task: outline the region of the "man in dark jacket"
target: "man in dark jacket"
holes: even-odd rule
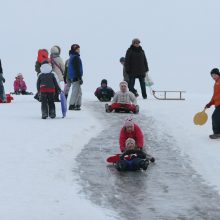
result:
[[[83,74],[83,69],[82,62],[80,56],[80,47],[78,44],[74,44],[71,46],[70,55],[70,56],[68,64],[68,79],[72,84],[72,91],[69,106],[69,110],[81,110],[81,106],[82,94],[81,86],[83,82],[82,78]]]
[[[48,112],[50,118],[55,118],[56,116],[55,106],[54,101],[55,92],[58,91],[59,94],[61,91],[54,74],[56,74],[52,72],[52,67],[49,63],[48,61],[44,61],[41,66],[40,68],[41,72],[38,77],[37,84],[37,91],[41,93],[41,103],[42,119],[46,119],[48,116]]]
[[[147,60],[144,51],[140,45],[140,40],[136,38],[132,40],[132,44],[128,50],[127,49],[125,60],[125,65],[126,71],[129,75],[129,90],[135,94],[135,91],[134,87],[135,83],[135,79],[138,78],[140,83],[142,95],[142,96],[145,100],[147,97],[145,82],[146,72],[150,71],[149,70]]]

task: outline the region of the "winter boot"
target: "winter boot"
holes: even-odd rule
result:
[[[136,105],[135,108],[135,112],[133,113],[138,114],[139,112],[139,105]]]
[[[105,108],[106,112],[109,112],[107,113],[112,112],[110,110],[110,106],[107,104],[105,104]]]
[[[75,110],[75,105],[70,105],[69,108],[69,110]]]
[[[210,137],[208,138],[212,139],[216,139],[220,138],[220,134],[213,134],[208,136]]]
[[[81,110],[80,105],[76,105],[75,109],[73,110]]]
[[[147,160],[141,160],[139,164],[139,167],[144,170],[147,170],[149,163],[149,161]]]
[[[127,170],[127,166],[126,161],[122,160],[121,160],[117,162],[116,165],[115,164],[117,170],[120,171],[126,171]]]

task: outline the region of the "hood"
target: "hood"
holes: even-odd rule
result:
[[[51,65],[46,63],[46,64],[41,65],[40,69],[41,73],[48,73],[52,72],[52,66]]]
[[[50,51],[51,55],[60,55],[60,48],[57,46],[53,46]]]

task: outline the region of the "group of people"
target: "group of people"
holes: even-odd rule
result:
[[[82,95],[81,86],[83,83],[82,77],[83,75],[83,69],[82,62],[80,56],[80,46],[77,44],[73,44],[70,49],[69,54],[69,59],[64,63],[60,56],[61,52],[61,48],[58,46],[53,46],[50,51],[50,57],[47,49],[40,49],[38,52],[38,57],[35,66],[35,70],[37,73],[37,94],[36,98],[41,101],[41,105],[42,119],[46,119],[47,117],[54,118],[56,117],[56,111],[54,102],[59,100],[59,94],[62,91],[61,86],[61,82],[66,83],[63,90],[67,99],[71,85],[72,87],[72,92],[69,103],[69,110],[81,110],[81,105]]]
[[[58,95],[61,91],[61,82],[65,82],[64,92],[67,99],[71,85],[72,87],[72,92],[69,103],[69,110],[80,110],[82,102],[82,93],[81,86],[83,83],[83,68],[82,61],[80,57],[80,46],[77,44],[73,44],[69,51],[69,59],[64,63],[60,56],[61,50],[59,46],[53,46],[50,51],[50,56],[46,49],[39,49],[35,68],[38,77],[37,82],[38,97],[39,95],[41,103],[42,118],[46,119],[48,116],[52,118],[56,117],[54,101],[59,101]],[[147,60],[144,51],[140,45],[140,40],[136,38],[132,40],[131,46],[128,49],[125,56],[120,58],[120,62],[123,66],[123,80],[120,84],[120,91],[115,93],[112,88],[108,87],[106,78],[101,81],[101,87],[97,88],[95,92],[96,97],[101,101],[109,101],[113,98],[112,104],[107,106],[106,111],[110,112],[118,108],[123,105],[133,112],[137,111],[136,97],[140,96],[134,87],[136,78],[139,80],[143,99],[147,99],[147,95],[145,83],[145,79],[148,74],[149,69]],[[213,134],[208,137],[213,139],[220,138],[220,73],[218,68],[211,69],[211,76],[215,81],[213,97],[205,107],[208,108],[215,104],[215,109],[212,116],[212,124]],[[23,76],[20,72],[15,78],[14,85],[14,94],[28,94],[26,84]],[[0,102],[4,103],[7,102],[6,96],[4,88],[5,79],[3,76],[2,64],[0,59]]]

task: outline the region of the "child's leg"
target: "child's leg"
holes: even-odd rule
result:
[[[56,117],[55,105],[54,100],[54,93],[48,93],[48,101],[49,113],[49,117],[54,118]]]
[[[137,107],[133,104],[125,104],[125,107],[130,111],[135,112],[136,108]]]
[[[41,95],[41,104],[42,118],[47,118],[48,116],[48,93],[42,92]]]

